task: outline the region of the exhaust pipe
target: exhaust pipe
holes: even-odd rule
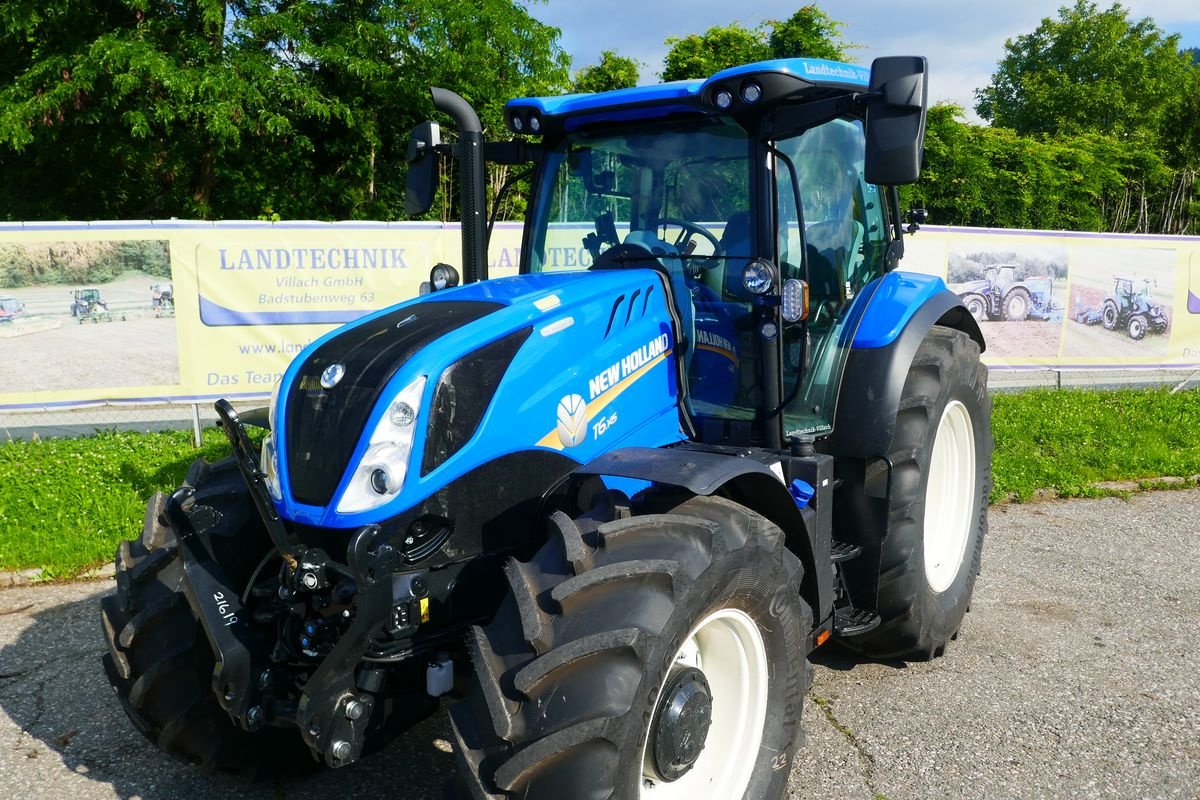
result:
[[[481,126],[477,113],[460,95],[448,90],[434,87],[431,91],[435,108],[453,117],[459,131],[459,142],[461,230],[464,283],[487,279],[485,167],[482,149],[483,139]]]

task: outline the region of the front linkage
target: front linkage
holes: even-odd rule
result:
[[[352,763],[361,756],[382,680],[377,670],[356,671],[382,628],[398,643],[413,635],[430,606],[428,570],[405,570],[402,554],[380,539],[380,526],[366,525],[351,535],[345,565],[335,561],[320,549],[292,543],[272,504],[251,443],[235,410],[223,399],[215,404],[221,425],[230,441],[247,489],[283,564],[274,608],[249,610],[214,554],[210,542],[192,523],[195,489],[186,485],[172,494],[166,503],[165,518],[174,533],[183,567],[183,589],[194,614],[200,622],[216,660],[211,687],[224,710],[242,730],[255,731],[264,725],[297,726],[312,752],[332,768]],[[270,622],[279,612],[313,600],[317,606],[342,606],[335,643],[301,687],[298,699],[288,698],[291,681],[276,675],[276,666],[289,660],[285,648],[268,646],[255,623]],[[300,645],[317,652],[321,625],[307,624]],[[332,602],[319,597],[323,592],[333,594]]]

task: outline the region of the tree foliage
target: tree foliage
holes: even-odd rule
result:
[[[850,50],[858,46],[845,42],[841,33],[844,23],[833,19],[811,3],[799,9],[788,20],[767,22],[770,32],[767,43],[773,58],[804,57],[846,61]]]
[[[1174,105],[1181,101],[1182,91],[1190,82],[1190,59],[1179,51],[1179,35],[1166,35],[1150,18],[1131,20],[1127,9],[1117,3],[1102,11],[1090,0],[1077,0],[1073,6],[1060,7],[1057,19],[1045,18],[1034,32],[1006,41],[1004,56],[989,86],[977,91],[977,112],[998,127],[1010,128],[1021,134],[1072,134],[1098,132],[1126,137],[1143,136],[1156,143],[1163,138]]]
[[[1022,136],[1012,129],[971,125],[961,120],[962,109],[949,104],[930,108],[925,143],[925,161],[920,183],[902,189],[903,205],[926,207],[937,224],[1014,228],[1129,232],[1194,233],[1200,225],[1200,187],[1195,169],[1170,167],[1161,152],[1141,141],[1100,133],[1061,134],[1048,137]]]
[[[749,29],[736,21],[726,26],[714,26],[702,34],[691,34],[685,37],[669,37],[664,41],[670,49],[664,59],[663,81],[704,78],[729,67],[762,60],[770,56],[763,29]]]
[[[489,129],[499,129],[503,103],[512,96],[560,91],[568,84],[568,58],[558,45],[558,31],[534,20],[516,0],[232,0],[197,0],[187,3],[150,3],[145,0],[82,1],[48,4],[34,0],[4,0],[0,14],[0,215],[11,219],[183,217],[392,218],[403,208],[404,145],[411,125],[432,114],[429,85],[451,86],[476,106]]]
[[[664,81],[705,78],[723,69],[770,58],[805,57],[845,60],[848,49],[855,47],[841,39],[842,23],[831,18],[813,4],[802,6],[787,21],[770,20],[755,28],[748,28],[736,21],[724,26],[714,26],[702,34],[692,34],[685,37],[671,37],[666,40],[669,50],[665,58],[663,76]]]
[[[576,72],[573,85],[573,91],[581,93],[593,93],[633,87],[638,84],[641,63],[634,59],[618,55],[614,50],[604,50],[601,54],[601,59],[598,64],[585,66]]]
[[[136,271],[155,277],[170,278],[168,242],[161,240],[124,240],[120,241],[69,241],[12,243],[0,245],[0,289],[49,284],[95,284],[108,282],[129,271]]]

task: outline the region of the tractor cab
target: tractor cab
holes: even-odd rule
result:
[[[810,59],[785,59],[742,66],[699,80],[586,95],[517,99],[506,104],[505,119],[511,133],[536,139],[519,144],[526,159],[535,163],[530,212],[524,231],[521,273],[530,274],[651,268],[664,276],[679,320],[679,352],[686,372],[681,400],[701,442],[778,446],[791,437],[826,435],[832,430],[843,369],[866,302],[902,253],[900,214],[894,185],[915,180],[923,135],[925,95],[923,58],[895,58],[879,60],[872,69]]]

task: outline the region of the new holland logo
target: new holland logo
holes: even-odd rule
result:
[[[559,403],[557,413],[557,431],[563,447],[572,447],[580,445],[586,437],[587,429],[587,407],[583,397],[575,393],[564,397]]]

